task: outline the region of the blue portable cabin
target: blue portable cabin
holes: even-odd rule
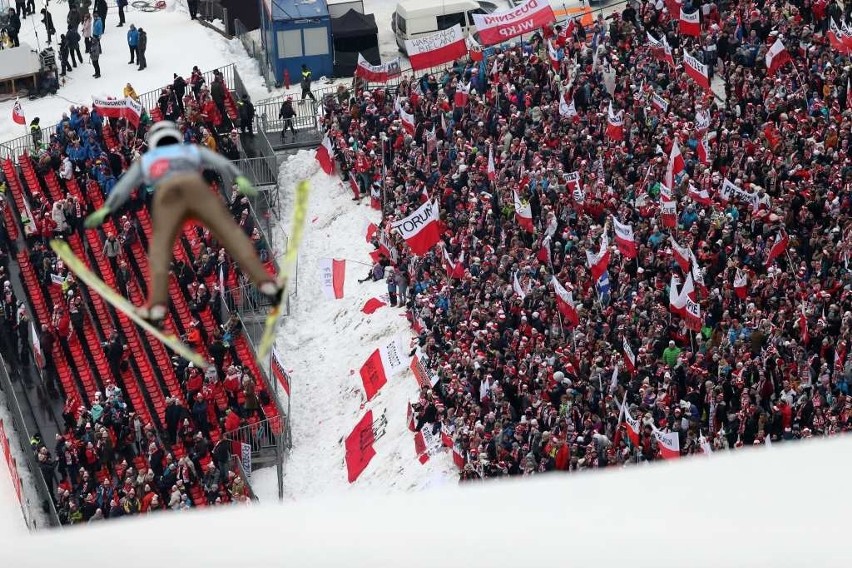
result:
[[[331,29],[331,20],[326,0],[258,0],[261,14],[260,25],[261,36],[268,63],[278,81],[283,81],[284,69],[289,72],[291,84],[296,85],[300,82],[302,64],[308,64],[315,80],[324,75],[330,77],[333,73],[333,49]]]

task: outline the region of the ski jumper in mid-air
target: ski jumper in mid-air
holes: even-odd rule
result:
[[[242,194],[255,195],[256,190],[248,179],[229,160],[205,147],[183,143],[183,136],[174,123],[162,120],[152,127],[148,136],[149,151],[132,164],[116,184],[102,207],[87,217],[84,225],[89,229],[103,223],[109,214],[117,212],[139,185],[143,183],[153,187],[152,221],[153,233],[148,252],[151,276],[148,304],[137,308],[137,314],[158,327],[168,313],[169,275],[175,241],[185,221],[195,219],[204,225],[258,287],[259,291],[270,298],[274,305],[279,302],[282,290],[275,277],[267,272],[257,255],[252,243],[232,217],[222,201],[210,188],[201,173],[204,168],[216,169],[229,182],[233,180]]]

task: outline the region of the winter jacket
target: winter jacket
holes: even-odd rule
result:
[[[85,38],[91,38],[93,34],[92,35],[93,22],[91,18],[90,18],[83,21],[82,28],[82,36]]]
[[[90,56],[93,61],[98,61],[101,53],[101,46],[99,41],[93,41],[90,48]]]
[[[139,36],[139,32],[135,27],[131,26],[127,33],[127,42],[129,46],[134,47],[138,46]]]
[[[104,26],[103,22],[100,17],[95,17],[94,21],[92,25],[92,35],[95,37],[100,37],[104,32]]]
[[[146,50],[147,46],[147,33],[143,30],[139,30],[138,42],[137,47],[139,53],[144,54]]]
[[[66,34],[66,40],[70,47],[77,45],[80,41],[81,37],[75,26],[74,28],[69,28]]]

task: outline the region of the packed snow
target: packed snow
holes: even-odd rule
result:
[[[14,536],[27,533],[27,525],[15,491],[10,471],[7,465],[2,449],[0,449],[0,533],[3,537],[0,542],[4,542]],[[3,423],[6,433],[9,438],[12,455],[18,463],[18,473],[21,477],[23,482],[24,499],[35,493],[29,472],[24,464],[24,457],[18,444],[18,436],[12,424],[12,420],[6,402],[5,394],[0,391],[0,419]],[[47,526],[45,517],[40,508],[31,503],[26,509],[29,516],[34,517],[38,526]]]
[[[319,169],[313,150],[301,151],[282,163],[279,180],[283,212],[291,211],[294,184],[301,179],[311,179],[311,191],[304,238],[299,254],[298,293],[291,304],[291,314],[282,325],[277,347],[291,373],[291,415],[293,447],[285,463],[284,498],[291,499],[332,494],[349,488],[344,460],[343,440],[369,408],[377,421],[384,413],[387,419],[386,434],[373,445],[377,455],[352,486],[398,491],[435,487],[457,480],[456,469],[448,453],[441,453],[422,465],[415,454],[413,435],[406,427],[407,401],[416,401],[418,386],[410,370],[392,378],[371,401],[366,402],[359,369],[375,349],[399,333],[404,335],[406,348],[412,335],[402,309],[385,306],[369,316],[360,311],[369,298],[387,296],[385,281],[358,283],[369,271],[371,245],[364,238],[367,222],[378,222],[380,215],[369,207],[369,197],[360,203],[352,202],[352,192],[335,176],[328,176]],[[343,300],[327,300],[320,289],[317,261],[321,258],[346,259],[346,280]],[[262,500],[278,498],[275,468],[266,468],[252,473],[252,485]],[[282,229],[288,231],[289,218]]]

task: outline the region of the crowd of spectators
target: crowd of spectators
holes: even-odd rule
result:
[[[130,352],[120,329],[104,329],[103,349],[111,375],[99,377],[105,392],[86,393],[88,402],[70,395],[65,399],[63,428],[53,444],[36,436],[31,443],[64,525],[168,509],[183,510],[200,504],[249,503],[250,490],[231,462],[232,445],[223,435],[248,425],[253,427],[265,419],[264,407],[272,404],[266,391],[259,388],[250,368],[242,365],[234,344],[243,329],[238,316],[223,318],[219,285],[237,269],[206,229],[195,228],[192,236],[192,264],[175,259],[172,270],[185,295],[193,320],[184,337],[188,344],[209,354],[212,366],[205,372],[177,357],[156,364],[173,366],[183,397],[166,397],[165,411],[158,424],[145,423],[120,386],[133,358],[143,355]],[[82,220],[94,208],[83,189],[81,199],[67,188],[70,181],[85,189],[94,181],[105,197],[130,163],[146,151],[145,133],[152,119],[146,113],[137,127],[124,119],[106,119],[93,108],[72,106],[53,131],[40,132],[30,155],[40,180],[56,173],[65,197],[54,201],[39,187],[29,187],[28,210],[20,212],[25,246],[42,288],[61,287],[61,301],[53,301],[50,321],[40,325],[39,342],[44,358],[43,371],[51,396],[66,396],[58,389],[54,345],[67,353],[74,343],[87,341],[82,331],[87,319],[94,322],[88,295],[48,246],[50,239],[84,235]],[[175,74],[173,83],[163,89],[152,118],[175,120],[188,142],[204,144],[229,156],[238,155],[239,137],[227,115],[225,79],[216,71],[210,90],[197,66],[187,81]],[[143,291],[146,285],[135,266],[134,244],[147,241],[136,213],[148,204],[151,193],[142,187],[114,219],[118,232],[104,232],[101,254],[108,260],[119,291],[129,299],[132,287]],[[18,302],[7,281],[2,300],[6,324],[0,328],[0,345],[7,360],[16,351],[29,362],[29,329],[24,302]],[[250,203],[232,190],[225,201],[264,259],[269,257],[266,241],[249,212]],[[17,252],[4,227],[0,239],[3,255],[0,264],[0,283],[6,278],[8,256]],[[205,312],[212,313],[216,326],[211,336],[198,319]],[[213,184],[222,182],[215,172],[204,172]],[[131,85],[127,85],[128,96],[137,96]]]
[[[628,2],[586,28],[577,22],[541,30],[512,45],[486,50],[483,61],[460,60],[444,71],[404,77],[396,85],[356,86],[325,99],[324,123],[345,176],[355,175],[363,192],[383,195],[383,231],[429,199],[439,200],[444,232],[440,243],[424,256],[414,257],[396,234],[391,235],[399,250],[392,284],[419,334],[418,349],[438,379],[433,388],[424,387],[416,407],[419,422],[449,435],[462,460],[462,480],[559,470],[570,471],[652,461],[662,457],[654,432],[677,433],[681,455],[837,435],[852,428],[852,398],[848,392],[852,361],[848,354],[852,316],[850,201],[852,123],[849,58],[828,44],[829,17],[845,28],[850,12],[831,1],[686,2],[683,10],[701,12],[701,37],[680,36],[671,2]],[[671,276],[687,277],[673,256],[670,235],[695,255],[689,270],[705,282],[696,290],[704,324],[694,333],[668,308]],[[612,217],[632,226],[639,254],[630,261],[611,245],[609,295],[599,296],[585,252],[597,253],[603,231],[611,234]],[[675,138],[686,163],[670,188],[677,207],[677,227],[664,228],[660,214],[660,191]],[[704,90],[686,75],[681,59],[684,49],[710,66],[715,94]],[[550,275],[572,292],[581,321],[573,327],[558,313]],[[768,74],[764,54],[779,37],[793,61]],[[527,233],[516,220],[513,191],[530,204],[536,231]],[[609,104],[623,116],[623,141],[606,135]],[[630,443],[621,416],[621,404],[642,425],[637,445]],[[719,193],[725,178],[757,199],[723,201]],[[649,47],[649,34],[659,41],[665,36],[673,51],[674,68]],[[789,235],[788,249],[767,263],[769,248],[783,234]],[[415,131],[406,131],[397,108],[414,115]],[[698,113],[710,113],[705,137],[697,131]],[[449,274],[444,257],[463,264],[463,274]],[[739,273],[748,277],[742,299],[733,287]],[[636,356],[635,372],[624,363],[625,343]],[[651,103],[652,93],[669,102],[666,112]],[[701,138],[709,150],[708,164],[698,158]],[[702,204],[688,195],[703,190],[711,197]],[[488,177],[489,152],[495,157],[495,180]],[[565,180],[578,171],[581,193]],[[551,65],[546,42],[551,42],[559,62]],[[383,257],[376,269],[379,277],[390,261]],[[467,86],[469,97],[455,96]]]

